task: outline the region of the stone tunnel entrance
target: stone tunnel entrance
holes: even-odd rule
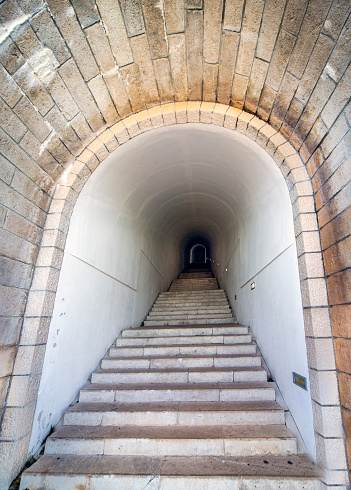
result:
[[[190,124],[161,128],[141,135],[125,144],[106,158],[86,184],[79,197],[72,216],[49,335],[35,418],[30,451],[35,451],[52,426],[56,423],[123,327],[140,325],[159,293],[165,290],[182,269],[192,261],[201,261],[211,258],[212,271],[227,294],[238,321],[251,326],[271,372],[279,386],[311,455],[315,455],[315,445],[310,392],[302,390],[292,383],[292,371],[308,378],[308,371],[300,286],[291,201],[286,183],[276,164],[265,151],[242,134],[225,129],[202,124]]]

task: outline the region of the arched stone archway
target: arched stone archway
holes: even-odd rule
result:
[[[329,321],[328,304],[319,237],[319,232],[314,205],[312,184],[304,165],[295,149],[287,142],[283,136],[269,125],[251,114],[224,105],[204,102],[182,102],[162,105],[135,114],[117,123],[94,140],[67,171],[56,190],[49,210],[29,298],[9,398],[20,392],[20,407],[14,411],[14,421],[22,418],[24,413],[29,412],[27,418],[29,426],[33,419],[33,411],[31,403],[36,397],[47,336],[72,209],[85,182],[106,156],[120,145],[141,133],[158,127],[182,123],[206,123],[225,127],[245,134],[262,146],[276,161],[288,185],[294,216],[294,224],[299,260],[299,266],[305,322],[306,340],[311,382],[311,394],[314,401],[317,459],[326,469],[325,481],[344,483],[346,476],[346,459],[335,367],[335,361]],[[21,454],[26,454],[26,447],[24,443]],[[325,390],[326,383],[330,389]]]

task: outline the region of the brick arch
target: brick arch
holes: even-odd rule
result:
[[[160,105],[131,115],[113,125],[94,139],[65,172],[55,190],[47,216],[40,248],[25,312],[24,321],[11,384],[9,391],[7,412],[11,411],[11,422],[8,429],[15,441],[19,440],[16,446],[20,457],[25,460],[29,437],[21,439],[23,431],[30,434],[47,338],[71,215],[76,201],[85,183],[106,156],[128,140],[144,132],[163,126],[188,123],[199,123],[212,124],[240,132],[246,135],[266,150],[272,157],[280,169],[288,187],[293,210],[305,327],[306,341],[314,414],[314,423],[317,451],[317,460],[325,469],[324,482],[343,483],[347,480],[345,446],[329,312],[327,290],[312,183],[305,166],[298,153],[282,134],[258,117],[236,108],[217,103],[203,102],[177,102]]]

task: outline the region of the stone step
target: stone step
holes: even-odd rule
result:
[[[233,317],[231,311],[223,313],[204,313],[202,312],[185,314],[187,313],[176,313],[176,312],[164,314],[156,314],[150,313],[147,318],[147,320],[152,319],[162,320],[175,319],[192,319],[196,320],[201,319],[206,319],[216,318],[220,319]]]
[[[64,425],[114,426],[118,425],[155,426],[183,425],[200,426],[204,425],[271,424],[284,424],[285,420],[284,411],[276,401],[256,401],[254,402],[206,402],[142,403],[136,404],[126,403],[122,404],[108,403],[79,403],[72,406],[68,409],[64,417]]]
[[[192,345],[200,339],[202,344],[232,344],[251,343],[253,337],[249,334],[242,334],[240,335],[213,335],[197,337],[191,336],[176,336],[172,337],[168,336],[150,337],[136,337],[132,338],[120,337],[116,340],[115,345],[118,346],[144,346],[179,345],[185,345],[187,344]]]
[[[231,355],[219,355],[213,356],[209,355],[195,356],[169,356],[147,357],[109,357],[102,360],[101,365],[103,369],[158,369],[177,368],[222,367],[261,367],[261,357],[258,355]]]
[[[108,354],[112,357],[139,357],[147,356],[154,357],[171,355],[169,356],[196,355],[203,355],[240,354],[256,354],[256,343],[240,344],[200,344],[186,345],[149,346],[144,347],[140,346],[133,347],[127,346],[111,347]]]
[[[183,316],[187,317],[194,316],[195,318],[200,316],[205,317],[210,317],[226,315],[232,316],[232,313],[229,307],[223,308],[218,307],[212,310],[205,310],[201,308],[193,308],[189,309],[182,308],[172,309],[171,311],[167,308],[160,310],[153,308],[147,317],[173,317],[177,318],[178,317]]]
[[[318,473],[315,466],[304,456],[276,456],[272,455],[236,457],[224,455],[196,457],[192,456],[161,457],[139,456],[100,456],[44,455],[36,463],[26,470],[21,479],[21,489],[61,489],[70,490],[85,489],[106,490],[117,489],[122,490],[141,489],[184,490],[230,490],[248,489],[265,490],[273,489],[290,490],[319,490]]]
[[[162,327],[154,328],[140,327],[124,330],[121,334],[122,338],[149,337],[157,337],[161,336],[163,337],[186,336],[221,335],[235,335],[248,334],[249,329],[248,327],[236,324],[231,324],[226,326],[214,327],[205,325],[178,327]]]
[[[79,401],[84,402],[106,402],[110,403],[115,402],[121,403],[128,402],[134,402],[138,403],[145,402],[157,402],[194,401],[198,402],[207,401],[252,401],[275,400],[275,391],[269,382],[237,382],[235,383],[185,383],[179,384],[175,383],[151,384],[129,384],[93,383],[82,389],[80,393]]]
[[[123,455],[174,456],[234,456],[276,454],[274,455],[290,455],[297,451],[297,445],[295,437],[285,425],[234,425],[229,428],[225,426],[164,426],[160,427],[144,426],[63,426],[51,435],[46,442],[45,454]]]
[[[199,313],[203,312],[214,313],[218,312],[223,313],[230,311],[230,307],[227,303],[226,305],[216,305],[208,306],[198,305],[190,306],[178,305],[177,307],[173,306],[161,305],[156,305],[152,308],[151,312],[154,314],[158,313],[159,314],[178,312],[187,313]]]
[[[220,307],[230,307],[230,306],[227,300],[213,300],[198,302],[200,301],[195,301],[191,302],[187,301],[179,301],[179,300],[172,302],[168,300],[158,301],[154,304],[153,308],[163,309],[167,309],[194,308],[194,307],[199,308],[205,308],[209,310],[214,309]]]
[[[160,320],[145,320],[142,325],[151,327],[165,325],[192,325],[196,324],[200,325],[205,323],[206,324],[214,324],[231,323],[235,323],[235,318],[205,318],[193,319],[184,319]]]
[[[179,274],[178,279],[184,279],[203,278],[213,278],[213,274],[210,272],[200,272],[196,273],[194,272],[192,273],[183,273]]]
[[[98,383],[102,384],[111,383],[135,383],[139,384],[144,383],[200,383],[222,382],[226,383],[239,382],[262,382],[267,381],[267,373],[262,367],[222,368],[188,368],[182,369],[178,368],[158,369],[129,369],[127,370],[108,368],[102,362],[102,369],[95,371],[92,375],[92,383]]]

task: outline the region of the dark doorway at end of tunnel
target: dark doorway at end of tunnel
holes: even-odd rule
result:
[[[202,237],[197,237],[190,238],[185,246],[184,255],[184,268],[186,268],[190,265],[205,265],[210,268],[211,261],[210,256],[210,246],[207,240]]]

